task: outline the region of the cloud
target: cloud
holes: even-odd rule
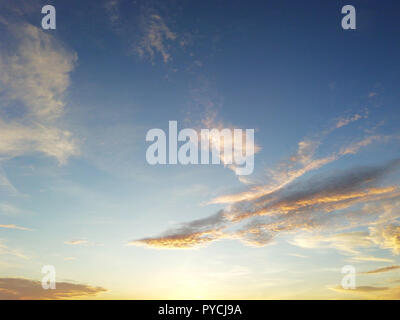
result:
[[[396,186],[380,187],[375,187],[381,178],[399,168],[400,164],[400,160],[396,160],[379,167],[360,167],[337,172],[332,174],[315,176],[309,180],[300,182],[294,183],[270,193],[250,200],[245,200],[231,206],[230,213],[234,220],[239,220],[249,217],[268,215],[275,213],[287,214],[292,213],[298,213],[304,211],[309,212],[317,210],[328,212],[348,207],[353,204],[381,198],[383,196],[397,195],[398,190]]]
[[[328,235],[308,236],[303,236],[297,237],[291,241],[291,244],[304,248],[333,248],[348,254],[359,254],[358,248],[365,248],[373,246],[374,242],[370,238],[368,232],[350,232],[348,233],[344,233]]]
[[[155,60],[159,55],[165,64],[172,62],[172,51],[177,47],[184,47],[187,43],[186,38],[189,36],[179,36],[176,32],[172,31],[170,24],[171,20],[166,18],[167,14],[160,11],[166,11],[162,2],[156,2],[149,4],[145,2],[140,3],[118,0],[106,0],[103,6],[106,12],[110,24],[114,32],[124,39],[129,44],[129,53],[133,53],[144,59],[149,60],[153,65]]]
[[[375,242],[383,248],[392,250],[394,254],[398,255],[400,252],[400,225],[396,224],[388,224],[386,225],[381,225],[370,227],[370,232],[373,237]]]
[[[365,262],[363,261],[372,262],[393,262],[393,259],[384,258],[372,256],[366,256],[358,255],[356,256],[351,258],[352,261],[359,262]]]
[[[188,223],[185,223],[174,229],[167,231],[160,236],[156,237],[143,238],[138,240],[133,240],[128,243],[128,245],[144,245],[157,248],[190,248],[196,246],[203,245],[211,241],[213,241],[217,238],[222,235],[222,230],[227,221],[222,210],[219,212],[203,219],[199,219]]]
[[[113,25],[115,28],[120,20],[120,15],[121,13],[119,8],[120,4],[120,1],[118,0],[110,0],[105,2],[104,7],[106,9],[111,25]]]
[[[331,289],[339,292],[354,293],[362,293],[360,292],[366,293],[371,292],[384,291],[388,290],[388,287],[367,286],[359,286],[354,289],[344,289],[340,287],[331,288]]]
[[[392,262],[392,260],[383,258],[364,256],[360,255],[359,248],[365,248],[377,246],[382,248],[391,250],[393,254],[398,254],[400,246],[400,226],[393,224],[373,226],[368,228],[368,231],[362,232],[339,233],[328,235],[300,236],[291,241],[292,244],[305,248],[334,248],[346,254],[356,255],[351,260],[362,261],[371,261]],[[376,270],[368,273],[375,273],[388,271],[393,267],[389,267]],[[357,226],[362,226],[363,224],[359,220]],[[350,224],[349,228],[356,226]],[[398,269],[396,265],[393,269]]]
[[[71,245],[78,245],[87,244],[89,243],[88,240],[82,239],[75,239],[73,240],[65,241],[64,244]]]
[[[5,245],[4,241],[0,239],[0,255],[8,255],[16,257],[22,259],[26,260],[29,258],[19,250],[10,248],[6,245]]]
[[[370,136],[342,148],[338,151],[327,156],[315,159],[314,156],[315,152],[320,144],[320,140],[304,140],[299,142],[297,151],[294,155],[290,157],[289,161],[280,163],[276,169],[270,170],[268,180],[273,181],[267,184],[255,186],[249,190],[236,194],[221,196],[214,199],[209,202],[211,204],[221,204],[232,203],[255,199],[270,194],[283,188],[307,173],[319,169],[324,166],[335,161],[348,154],[355,154],[363,147],[365,147],[376,141],[387,142],[391,138],[377,135]]]
[[[14,229],[19,230],[25,230],[23,231],[31,230],[31,229],[15,225],[16,224],[0,224],[0,228]]]
[[[38,119],[53,119],[62,115],[65,104],[63,100],[63,96],[70,83],[69,74],[74,68],[77,58],[76,54],[70,52],[59,42],[52,36],[40,29],[32,25],[26,23],[17,24],[7,28],[16,41],[16,43],[12,43],[11,48],[7,50],[2,46],[0,65],[2,70],[0,78],[2,83],[6,88],[8,97],[13,100],[21,101],[28,110],[28,112]]]
[[[306,256],[301,254],[294,253],[290,253],[287,255],[291,256],[304,259],[309,257]]]
[[[353,114],[355,115],[346,118],[342,118],[338,120],[335,126],[336,128],[340,128],[345,126],[351,123],[364,118],[368,118],[368,112],[364,112],[366,113],[363,115],[357,114]]]
[[[356,298],[371,299],[396,300],[400,299],[400,287],[390,287],[368,286],[358,286],[354,289],[345,289],[341,287],[332,287],[328,289],[340,293],[348,294],[358,297]]]
[[[68,299],[85,298],[97,295],[97,294],[106,292],[107,290],[101,287],[95,287],[83,284],[79,284],[64,282],[56,282],[56,289],[52,290],[52,289],[47,290],[43,289],[40,281],[20,278],[0,278],[0,299],[5,300],[47,300]]]
[[[66,257],[65,256],[64,261],[72,261],[78,259],[75,257]]]
[[[211,230],[207,231],[186,233],[181,233],[179,232],[163,235],[156,237],[145,238],[137,240],[133,240],[128,243],[128,245],[144,245],[150,247],[156,248],[171,249],[186,249],[200,246],[208,243],[217,239],[219,234],[218,230]]]
[[[349,154],[355,154],[363,148],[377,141],[382,142],[391,142],[394,136],[371,135],[345,146],[326,156],[317,158],[316,153],[322,142],[322,138],[301,140],[298,144],[296,152],[285,161],[280,162],[278,166],[268,172],[267,183],[260,183],[241,193],[226,195],[211,200],[208,204],[225,204],[226,208],[216,214],[224,219],[206,228],[188,227],[191,222],[163,233],[159,236],[130,241],[130,245],[144,245],[160,248],[190,248],[224,239],[237,239],[251,246],[264,246],[273,242],[278,235],[287,233],[328,231],[332,233],[360,226],[379,225],[399,218],[400,188],[396,185],[383,185],[384,179],[400,168],[400,158],[378,166],[361,166],[334,172],[315,175],[307,180],[302,178],[306,173],[316,170]],[[343,235],[338,234],[337,239],[327,239],[324,244],[347,253],[360,256],[360,254]],[[205,115],[202,119],[202,126],[219,128],[225,126],[216,120],[216,111],[213,104],[205,106]],[[363,115],[357,115],[343,119],[333,128],[321,132],[323,136],[354,121],[368,116],[367,112]],[[370,235],[367,246],[377,245],[376,236]]]
[[[371,220],[375,221],[380,215],[386,213],[378,207],[365,214],[363,210],[368,210],[372,207],[366,207],[353,211],[346,210],[354,205],[380,202],[384,205],[386,200],[392,202],[400,197],[400,192],[396,186],[378,187],[377,185],[383,178],[400,167],[400,160],[395,160],[381,166],[369,167],[359,167],[328,175],[320,175],[305,181],[294,183],[264,196],[235,203],[214,215],[204,219],[187,223],[160,236],[132,241],[130,244],[164,248],[186,248],[205,244],[222,239],[238,239],[252,246],[263,246],[272,242],[275,237],[282,233],[305,231],[319,232],[323,230],[336,231],[362,225],[367,225]],[[397,228],[380,230],[377,226],[372,228],[373,232],[340,234],[330,236],[326,235],[311,239],[306,238],[294,240],[298,246],[313,247],[321,244],[351,254],[358,254],[357,247],[367,247],[378,244],[385,247],[397,250],[396,234]],[[385,242],[376,240],[378,234],[385,238]],[[248,220],[244,226],[242,222]]]
[[[64,114],[65,102],[65,95],[70,83],[70,74],[73,70],[77,60],[77,55],[64,47],[56,38],[31,24],[22,22],[15,23],[7,22],[3,17],[0,24],[2,35],[2,45],[0,45],[0,83],[2,87],[0,91],[0,100],[2,104],[0,116],[0,134],[2,138],[0,144],[0,156],[6,159],[17,156],[39,152],[57,159],[60,164],[65,163],[69,157],[78,154],[77,142],[72,138],[72,134],[67,130],[62,130],[58,120]]]
[[[171,59],[171,55],[168,49],[168,42],[176,40],[177,36],[166,24],[163,18],[160,15],[152,13],[154,14],[149,14],[142,17],[142,23],[141,23],[143,35],[135,50],[139,55],[141,57],[148,57],[152,61],[154,60],[155,52],[161,55],[163,59],[164,63],[168,63]]]
[[[72,239],[74,240],[65,241],[64,244],[68,245],[72,245],[77,246],[77,245],[92,246],[103,246],[103,243],[93,242],[89,241],[85,239]]]
[[[24,213],[24,211],[20,209],[9,203],[0,203],[0,214],[11,216],[13,216],[18,215]],[[0,174],[0,183],[2,177],[0,172]]]
[[[2,168],[0,166],[0,190],[15,195],[19,194],[19,192],[15,187],[9,180],[6,174]],[[18,210],[11,205],[5,204],[1,204],[0,206],[0,210],[6,213],[16,213]]]
[[[341,155],[354,154],[358,152],[361,148],[369,145],[373,143],[374,142],[386,142],[392,138],[389,136],[373,135],[365,138],[357,142],[353,143],[346,147],[341,149],[340,153]]]
[[[384,267],[368,271],[367,272],[363,272],[363,274],[374,274],[387,272],[400,269],[400,266],[396,265],[391,265],[393,266]]]
[[[8,123],[0,119],[0,134],[2,138],[0,142],[0,154],[8,158],[39,152],[47,156],[56,158],[60,164],[65,164],[67,160],[70,156],[78,154],[77,144],[71,136],[71,132],[53,127],[36,124],[28,126],[24,126],[24,125],[15,121],[9,122]]]

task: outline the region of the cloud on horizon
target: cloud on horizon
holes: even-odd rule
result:
[[[398,300],[400,297],[400,286],[395,287],[373,286],[358,286],[354,289],[344,289],[341,287],[332,287],[328,289],[336,292],[341,293],[347,294],[358,298],[367,299],[373,299],[394,300]]]
[[[56,289],[52,290],[52,289],[47,290],[43,289],[40,281],[20,278],[0,278],[0,300],[49,300],[82,298],[95,296],[98,294],[106,292],[107,290],[101,287],[94,287],[89,285],[64,282],[56,282]]]

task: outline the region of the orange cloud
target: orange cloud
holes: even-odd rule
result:
[[[100,293],[106,292],[107,290],[101,287],[95,287],[87,285],[62,282],[57,282],[55,290],[49,289],[47,290],[43,289],[40,281],[20,278],[0,278],[0,300],[46,300],[69,299],[73,299],[85,297],[94,296]]]
[[[196,246],[200,246],[212,241],[214,241],[222,236],[222,233],[217,230],[211,230],[209,231],[199,232],[184,234],[174,234],[169,236],[165,236],[150,238],[146,238],[138,240],[130,241],[127,245],[144,245],[155,248],[175,249],[179,249],[192,248]]]

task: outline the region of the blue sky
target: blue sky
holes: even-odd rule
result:
[[[343,1],[251,1],[143,1],[109,0],[95,2],[69,1],[1,1],[0,6],[0,283],[0,298],[9,298],[17,281],[37,286],[43,265],[55,265],[58,281],[66,284],[55,293],[42,290],[15,293],[12,297],[47,298],[202,298],[272,299],[281,298],[400,298],[400,287],[396,286],[399,260],[399,121],[399,4],[395,1],[351,1],[357,12],[357,30],[343,30],[341,25]],[[224,165],[149,165],[146,161],[146,132],[154,127],[167,131],[170,120],[177,120],[179,129],[213,127],[255,129],[255,143],[261,148],[255,155],[255,167],[252,176],[240,177]],[[357,269],[357,288],[351,291],[341,290],[341,268],[349,263]],[[57,30],[42,30],[41,7],[50,3],[56,8]]]

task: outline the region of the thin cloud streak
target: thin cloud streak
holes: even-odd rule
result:
[[[0,224],[0,228],[13,229],[26,231],[30,231],[31,229],[15,225],[16,224]]]
[[[384,267],[368,271],[367,272],[363,272],[363,274],[374,274],[383,273],[391,271],[400,269],[400,266],[396,265],[391,266],[385,267]]]

